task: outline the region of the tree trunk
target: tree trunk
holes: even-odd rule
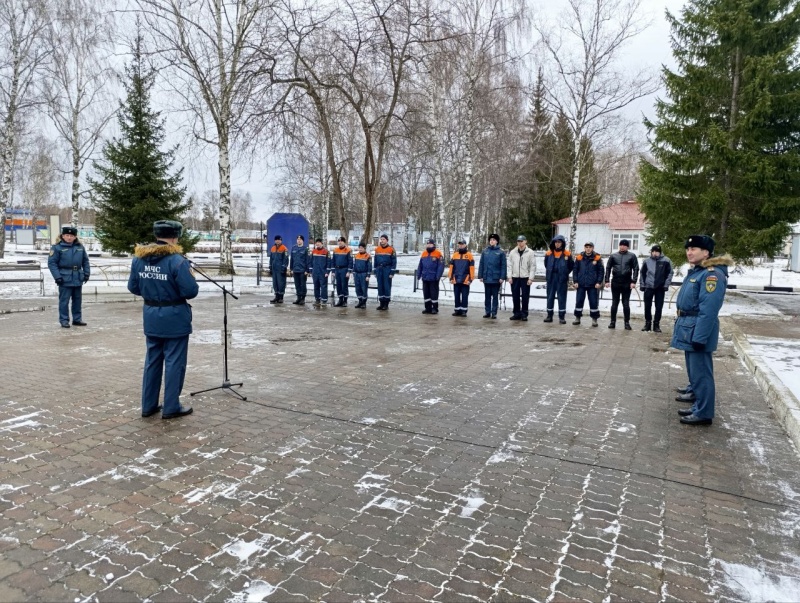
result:
[[[17,99],[19,87],[19,71],[20,59],[17,55],[18,48],[14,50],[13,73],[4,123],[2,147],[2,155],[0,159],[0,169],[2,169],[2,178],[0,182],[0,259],[4,258],[6,237],[5,232],[5,225],[7,209],[10,201],[15,147],[15,122]]]
[[[219,154],[218,163],[220,185],[219,215],[220,229],[220,261],[219,272],[223,275],[235,275],[233,264],[231,241],[231,189],[229,152],[227,132],[220,131],[218,150]]]
[[[582,131],[578,129],[575,133],[574,147],[573,166],[571,198],[571,210],[570,233],[568,248],[574,254],[577,228],[577,221],[581,206],[581,201],[579,193],[580,180],[582,167],[581,155],[580,151]]]
[[[71,206],[72,210],[71,221],[72,225],[77,228],[79,224],[80,196],[80,151],[78,147],[79,141],[79,114],[76,105],[72,113],[72,139],[71,143],[72,149],[72,177]]]
[[[731,103],[729,121],[729,141],[728,146],[731,151],[735,151],[737,145],[737,141],[734,132],[737,123],[738,103],[738,98],[741,76],[740,77],[741,65],[741,49],[737,47],[733,60],[732,71],[732,84]],[[727,235],[728,223],[733,202],[731,198],[732,194],[732,174],[729,166],[726,168],[724,182],[726,203],[726,207],[722,215],[720,223],[720,231],[718,235],[719,242],[723,245]]]

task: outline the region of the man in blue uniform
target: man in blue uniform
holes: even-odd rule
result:
[[[397,264],[396,251],[389,243],[389,239],[387,234],[381,234],[379,240],[379,244],[375,249],[373,262],[374,272],[377,282],[379,306],[376,310],[386,311],[391,300],[392,280],[397,271]]]
[[[566,324],[567,294],[569,275],[573,272],[574,262],[570,251],[566,249],[566,241],[564,235],[555,235],[550,244],[550,249],[546,252],[544,261],[546,271],[547,315],[543,322],[553,323],[553,318],[556,298],[558,301],[559,324]]]
[[[356,294],[358,301],[356,308],[365,310],[368,298],[369,279],[372,272],[372,260],[371,256],[367,251],[366,243],[362,241],[358,246],[358,251],[355,256],[353,262],[354,279]]]
[[[183,387],[186,369],[189,337],[192,331],[192,312],[187,300],[195,298],[199,289],[190,269],[190,265],[178,243],[183,227],[178,221],[161,220],[154,223],[155,243],[147,245],[136,245],[127,290],[143,298],[143,321],[147,347],[142,386],[142,417],[150,417],[162,409],[158,402],[162,379],[164,374],[164,392],[162,419],[171,419],[191,414],[194,409],[180,405],[180,394]]]
[[[292,273],[296,291],[297,298],[293,304],[296,305],[301,305],[305,304],[305,298],[307,294],[307,277],[310,271],[310,261],[308,249],[305,245],[304,235],[298,235],[295,246],[291,249],[290,269]]]
[[[70,226],[64,226],[58,241],[51,248],[48,260],[48,267],[58,287],[59,293],[59,320],[62,328],[70,328],[69,313],[69,304],[72,303],[72,324],[76,326],[86,326],[82,319],[82,286],[90,279],[90,266],[87,253],[77,237],[77,228]]]
[[[339,237],[337,247],[334,249],[332,257],[332,264],[335,276],[336,293],[338,297],[338,301],[334,305],[334,307],[346,307],[348,303],[349,291],[349,280],[353,267],[353,257],[351,248],[348,246],[344,237]]]
[[[594,246],[592,242],[587,242],[584,246],[584,252],[576,255],[573,272],[573,286],[577,291],[575,304],[573,325],[580,325],[585,300],[588,296],[590,315],[592,322],[592,327],[598,327],[599,309],[599,291],[603,287],[604,275],[604,267],[602,257],[594,251]]]
[[[424,314],[438,314],[439,284],[444,271],[445,264],[443,255],[436,247],[436,243],[435,239],[429,239],[426,245],[426,249],[422,252],[416,273],[416,278],[421,279],[425,308],[422,312]]]
[[[330,254],[320,238],[315,239],[315,246],[311,253],[311,271],[314,288],[315,306],[327,305],[328,301],[328,285],[327,281],[331,266]]]
[[[494,233],[489,235],[488,245],[481,254],[478,272],[478,280],[484,283],[484,291],[485,313],[482,318],[496,319],[498,308],[500,286],[507,279],[507,260],[505,252],[499,246],[500,236]]]
[[[272,281],[274,294],[274,298],[268,302],[272,304],[282,304],[285,293],[287,271],[289,264],[289,251],[282,242],[282,238],[279,234],[274,237],[274,244],[270,250],[269,256],[270,270],[272,277]]]
[[[685,401],[693,402],[692,408],[678,411],[681,423],[692,425],[711,425],[715,412],[715,385],[713,371],[712,353],[717,349],[719,330],[718,315],[724,300],[728,276],[728,267],[734,263],[729,256],[713,257],[715,241],[707,235],[691,235],[685,243],[687,261],[692,267],[688,272],[679,291],[676,304],[678,314],[670,346],[684,351],[691,392]]]

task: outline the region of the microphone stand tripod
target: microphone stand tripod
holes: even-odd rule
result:
[[[222,290],[224,303],[223,336],[224,347],[223,360],[223,381],[221,386],[215,387],[193,392],[190,392],[190,396],[220,389],[234,395],[244,402],[248,399],[240,393],[232,389],[234,387],[241,387],[244,383],[231,383],[229,378],[228,369],[228,304],[227,299],[228,295],[237,300],[239,299],[235,294],[200,270],[196,264],[190,260],[188,260],[195,271],[196,271],[208,281],[212,283]]]

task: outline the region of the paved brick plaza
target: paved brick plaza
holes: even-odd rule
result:
[[[468,319],[421,316],[417,306],[396,304],[387,312],[267,306],[265,297],[249,295],[232,304],[231,378],[245,381],[246,403],[220,392],[197,396],[194,415],[175,421],[140,418],[139,388],[144,346],[139,303],[101,303],[85,307],[86,329],[60,330],[55,310],[0,315],[0,345],[3,351],[0,417],[0,600],[325,601],[793,600],[800,598],[800,481],[797,455],[728,342],[717,355],[719,414],[712,429],[679,425],[673,388],[684,383],[682,354],[667,351],[668,335],[543,324],[537,315],[528,323],[483,320],[474,310]],[[186,392],[221,383],[221,300],[216,296],[197,300]]]

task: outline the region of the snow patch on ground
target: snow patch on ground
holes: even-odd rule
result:
[[[725,584],[740,595],[746,600],[756,602],[768,601],[777,603],[782,602],[795,602],[800,601],[800,578],[796,577],[769,573],[762,567],[754,568],[743,565],[718,561],[724,575]]]
[[[231,603],[246,603],[263,601],[267,597],[275,592],[278,588],[264,581],[256,580],[244,585],[245,590],[241,593],[237,593],[230,599]]]
[[[433,399],[424,400],[419,403],[426,406],[432,406],[441,402],[442,402],[442,398],[431,398]]]
[[[460,514],[461,517],[468,518],[472,516],[482,505],[486,504],[486,500],[481,496],[478,490],[472,489],[469,494],[470,495],[459,497],[466,502]]]
[[[761,358],[772,370],[779,379],[793,394],[800,401],[800,340],[783,340],[754,337],[747,337],[755,355]]]

